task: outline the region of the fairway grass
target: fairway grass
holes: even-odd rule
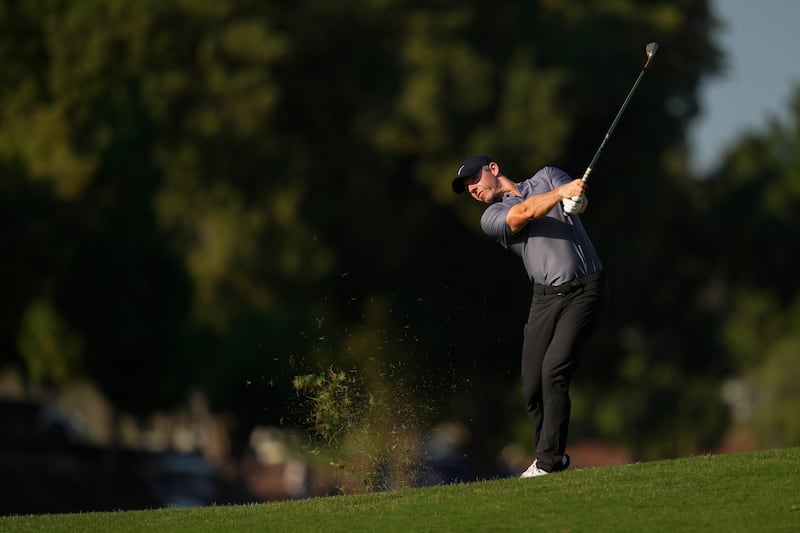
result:
[[[800,447],[778,450],[690,458],[634,464],[617,467],[581,469],[523,480],[517,478],[368,494],[329,497],[277,503],[183,509],[6,517],[0,519],[0,531],[116,532],[285,531],[559,531],[579,532],[626,531],[800,531]]]

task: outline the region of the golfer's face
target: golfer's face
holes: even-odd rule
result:
[[[469,178],[464,178],[464,183],[467,190],[474,199],[486,203],[492,203],[496,195],[495,192],[496,181],[491,173],[482,168],[477,174]]]

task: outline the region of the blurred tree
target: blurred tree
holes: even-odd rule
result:
[[[749,384],[755,405],[752,419],[748,421],[768,446],[795,445],[800,442],[795,412],[800,397],[792,385],[795,368],[800,360],[796,335],[800,321],[800,299],[792,281],[796,262],[792,245],[800,240],[800,227],[794,214],[800,206],[800,87],[796,87],[786,113],[779,118],[772,118],[764,129],[747,134],[730,150],[720,168],[702,183],[704,209],[708,219],[707,238],[714,252],[707,255],[713,278],[707,301],[722,319],[720,331],[726,350],[734,362],[735,375]]]

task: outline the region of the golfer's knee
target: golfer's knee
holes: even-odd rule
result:
[[[566,390],[569,386],[569,378],[566,372],[555,370],[551,370],[543,372],[542,380],[543,388],[550,390]]]

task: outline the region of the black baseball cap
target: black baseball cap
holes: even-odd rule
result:
[[[455,193],[462,193],[466,190],[463,179],[474,175],[484,166],[489,164],[492,160],[491,156],[483,155],[474,155],[465,159],[463,163],[458,169],[456,178],[452,182],[452,188]]]

